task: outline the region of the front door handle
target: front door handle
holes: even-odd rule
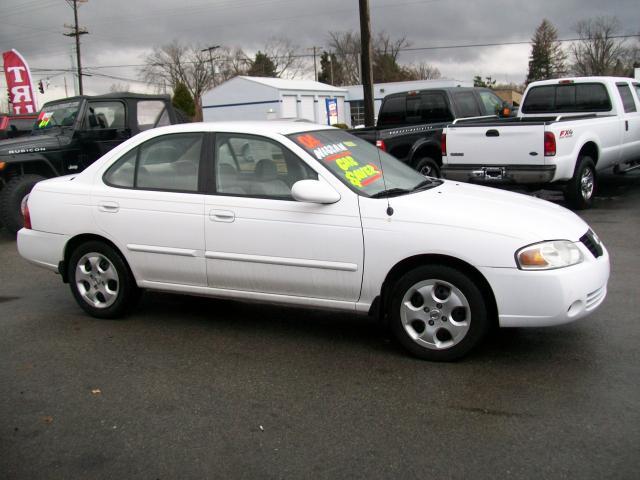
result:
[[[494,129],[491,129],[486,131],[486,136],[489,137],[497,137],[500,135],[498,130]]]
[[[209,218],[213,221],[230,223],[234,222],[235,218],[234,212],[225,210],[211,210],[209,214]]]
[[[106,202],[101,202],[98,206],[99,210],[103,212],[111,213],[115,213],[119,211],[119,204],[116,202],[108,201],[104,201]]]
[[[628,131],[629,129],[629,121],[627,120],[625,120],[625,130]]]

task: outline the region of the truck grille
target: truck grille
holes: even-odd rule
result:
[[[600,257],[603,253],[603,250],[601,242],[592,230],[589,230],[579,239],[592,254],[596,258]]]

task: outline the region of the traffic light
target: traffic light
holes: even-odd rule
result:
[[[38,88],[40,93],[44,93],[44,85],[42,80],[41,79],[38,83]]]

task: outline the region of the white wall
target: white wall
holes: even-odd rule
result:
[[[273,116],[278,119],[280,112],[280,94],[277,89],[246,80],[240,77],[236,77],[203,94],[202,98],[203,112],[203,121],[245,120],[265,120]]]

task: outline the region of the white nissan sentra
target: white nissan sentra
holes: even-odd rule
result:
[[[343,131],[325,126],[288,122],[184,124],[150,130],[123,143],[79,174],[40,181],[23,203],[25,226],[18,234],[18,250],[25,259],[61,274],[80,306],[93,317],[110,318],[125,315],[143,289],[377,314],[386,320],[400,343],[415,356],[432,360],[452,360],[465,354],[481,340],[491,325],[525,327],[552,326],[580,319],[593,312],[604,301],[609,273],[609,256],[603,244],[585,222],[564,208],[539,199],[485,187],[427,178],[371,145]]]

